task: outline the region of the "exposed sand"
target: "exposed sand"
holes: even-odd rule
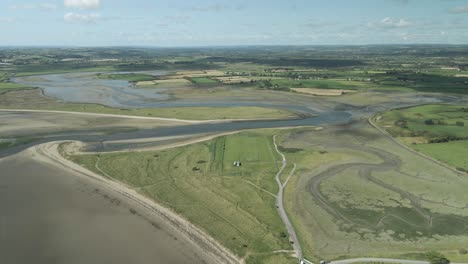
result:
[[[50,113],[69,114],[89,116],[106,117],[113,117],[124,118],[135,119],[146,120],[165,121],[172,122],[191,123],[191,124],[195,123],[199,123],[213,121],[218,121],[216,120],[199,121],[197,120],[188,120],[173,118],[148,117],[144,116],[134,116],[126,115],[108,114],[97,113],[79,112],[62,111],[48,110],[39,110],[19,109],[0,109],[0,112],[29,112]]]
[[[331,89],[327,89],[307,88],[291,88],[291,90],[301,93],[312,94],[310,95],[327,96],[340,96],[347,93],[353,93],[357,91],[351,90]]]
[[[49,135],[52,133],[57,133],[71,131],[78,133],[81,131],[88,131],[90,129],[97,131],[98,130],[103,132],[111,130],[116,132],[120,129],[127,129],[131,128],[140,129],[149,129],[184,124],[186,123],[180,122],[146,119],[140,119],[131,117],[127,118],[118,116],[112,117],[107,117],[99,115],[74,113],[67,112],[67,114],[52,112],[30,111],[6,110],[0,112],[0,137],[36,136]]]
[[[195,247],[197,247],[213,259],[217,259],[217,263],[241,263],[240,259],[233,255],[225,248],[205,233],[172,211],[159,205],[150,199],[142,195],[133,189],[121,183],[103,177],[80,166],[64,158],[59,152],[58,148],[62,142],[52,142],[35,146],[27,150],[38,161],[60,167],[67,170],[72,171],[78,176],[93,179],[108,187],[114,191],[125,196],[129,199],[135,202],[161,217],[173,226],[176,227],[180,234],[184,236]]]

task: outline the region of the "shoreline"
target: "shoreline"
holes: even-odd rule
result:
[[[96,181],[115,191],[140,205],[153,213],[158,215],[167,221],[179,233],[187,239],[194,247],[198,248],[205,254],[216,259],[221,263],[243,263],[243,261],[233,254],[226,248],[220,244],[205,232],[198,228],[176,213],[139,193],[135,190],[119,182],[104,177],[88,170],[68,160],[61,155],[59,149],[60,145],[72,141],[56,141],[34,146],[26,150],[32,154],[37,161],[60,167],[71,172],[76,176],[80,177],[84,177],[92,181]]]

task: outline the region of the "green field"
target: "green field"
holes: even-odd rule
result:
[[[467,152],[468,126],[468,109],[466,106],[448,105],[424,105],[415,107],[392,110],[384,113],[375,119],[377,124],[388,131],[391,135],[399,139],[404,143],[423,153],[463,170],[467,169],[467,161],[463,154]]]
[[[291,88],[302,88],[300,87],[309,88],[332,89],[356,89],[358,86],[354,83],[350,84],[350,83],[345,81],[329,80],[317,80],[305,79],[301,80],[287,79],[272,79],[271,82],[272,85],[276,85],[280,87]]]
[[[26,86],[14,83],[8,82],[0,82],[0,94],[9,91],[14,90],[27,89],[31,89],[31,87]]]
[[[215,80],[205,77],[194,77],[189,79],[194,83],[198,85],[212,85],[217,84],[219,83]]]
[[[445,143],[423,144],[417,144],[412,146],[417,150],[427,155],[435,158],[439,160],[447,163],[455,167],[460,170],[468,172],[468,140],[464,140],[462,141],[454,141]]]
[[[279,168],[279,158],[272,143],[272,130],[260,130],[221,137],[205,142],[161,151],[71,156],[70,159],[97,173],[102,173],[101,170],[115,179],[126,183],[159,203],[172,209],[206,231],[212,236],[239,256],[247,258],[247,263],[296,263],[293,258],[276,251],[281,250],[291,250],[285,229],[276,211],[274,195],[278,189],[274,177]],[[234,161],[242,161],[242,167],[233,166]]]
[[[125,80],[130,82],[149,81],[153,80],[156,78],[154,76],[146,74],[138,73],[129,73],[127,74],[97,74],[98,78],[104,79],[119,80]]]
[[[392,110],[384,113],[376,120],[379,125],[383,127],[394,136],[399,137],[423,137],[430,139],[440,138],[449,136],[456,137],[464,137],[468,136],[468,110],[466,106],[446,105],[425,105],[415,107]],[[467,125],[457,125],[457,121]],[[431,120],[433,121],[428,123],[425,122]]]
[[[10,91],[17,90],[27,89],[31,89],[31,87],[15,83],[9,81],[9,75],[5,73],[0,73],[0,94]]]

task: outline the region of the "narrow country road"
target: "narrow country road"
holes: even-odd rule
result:
[[[285,185],[281,183],[280,176],[284,170],[287,164],[286,156],[279,151],[278,146],[276,142],[276,134],[273,138],[273,142],[276,150],[282,158],[282,165],[280,169],[277,173],[275,177],[277,183],[279,188],[278,193],[276,199],[277,209],[280,216],[286,228],[289,235],[289,238],[292,244],[292,246],[295,252],[296,257],[300,260],[302,259],[302,250],[295,231],[293,226],[285,210],[283,202],[283,195],[284,189],[288,180],[285,181]],[[294,172],[295,165],[293,170]],[[292,175],[292,173],[288,176]]]
[[[368,262],[379,263],[385,263],[406,264],[429,264],[429,262],[427,261],[407,260],[398,259],[378,258],[357,258],[353,259],[347,259],[329,262],[329,264],[344,264],[361,263],[365,262],[370,263]],[[451,264],[465,264],[463,263],[459,263],[451,262]]]

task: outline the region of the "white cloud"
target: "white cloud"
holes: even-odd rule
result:
[[[468,5],[464,5],[466,6],[459,6],[450,10],[450,13],[459,14],[464,13],[468,13]]]
[[[65,7],[69,8],[88,9],[95,9],[99,8],[100,4],[100,0],[64,0],[64,3]]]
[[[369,25],[370,27],[383,28],[389,29],[396,28],[403,28],[411,26],[412,24],[411,22],[404,18],[395,18],[387,17],[376,23],[370,23]]]
[[[64,21],[70,23],[95,23],[100,17],[100,15],[95,13],[93,14],[82,14],[70,12],[64,15]]]

